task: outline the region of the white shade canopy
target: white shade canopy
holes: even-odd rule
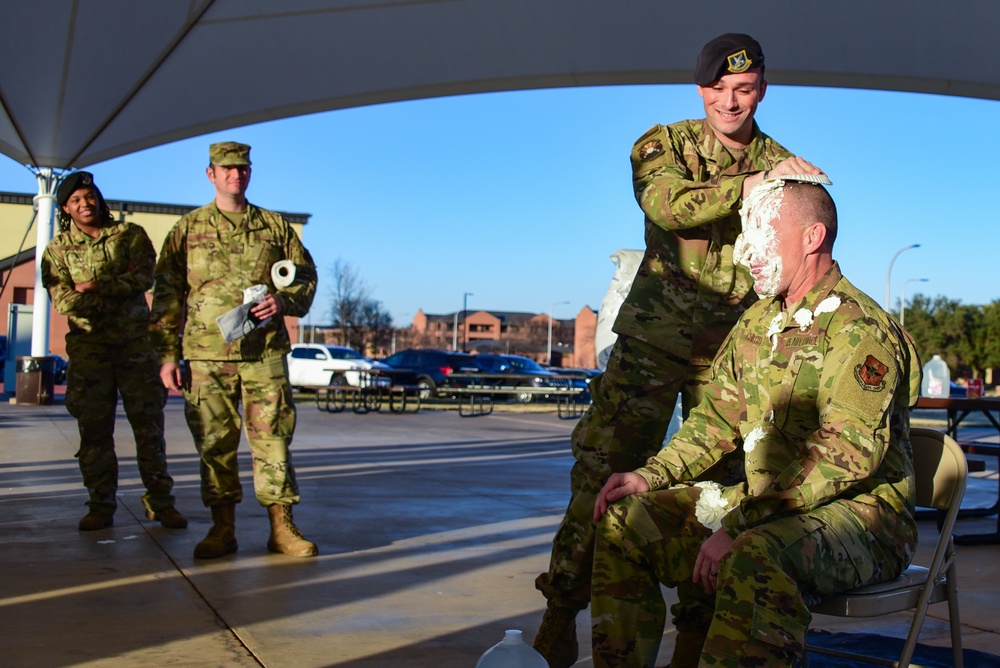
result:
[[[78,168],[153,146],[222,129],[320,111],[401,100],[477,92],[589,85],[690,82],[697,53],[706,41],[723,32],[749,32],[763,44],[771,83],[885,89],[1000,99],[1000,60],[993,49],[1000,26],[1000,4],[989,0],[932,1],[928,0],[843,0],[821,3],[786,0],[675,2],[668,0],[285,0],[13,0],[0,7],[0,151],[23,164],[55,168]]]

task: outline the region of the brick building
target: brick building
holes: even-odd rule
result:
[[[400,331],[397,337],[397,349],[404,347],[429,347],[474,352],[495,352],[523,355],[554,366],[594,368],[596,364],[596,353],[594,339],[598,314],[591,307],[585,307],[572,319],[552,319],[552,361],[547,359],[548,349],[549,315],[524,312],[496,311],[482,310],[444,314],[428,314],[418,310],[409,329]],[[406,345],[399,345],[403,336]]]

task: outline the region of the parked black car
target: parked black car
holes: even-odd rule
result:
[[[469,374],[480,373],[484,370],[476,361],[475,356],[464,353],[451,352],[437,349],[407,349],[379,361],[399,371],[393,374],[394,382],[404,384],[420,386],[420,398],[429,398],[449,387],[461,387],[469,384],[469,379],[451,380],[452,374]]]
[[[598,369],[562,367],[551,367],[545,367],[559,375],[570,376],[585,380],[588,384],[595,377],[602,372]]]
[[[559,378],[556,371],[545,368],[532,359],[518,355],[482,353],[475,356],[480,365],[488,373],[510,374],[514,376],[513,381],[517,386],[534,387],[548,387],[555,388],[576,386],[576,379]],[[515,399],[521,403],[529,403],[539,395],[549,399],[548,395],[525,392],[515,395]],[[587,387],[585,381],[582,387]]]

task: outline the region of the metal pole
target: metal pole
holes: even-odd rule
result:
[[[50,309],[48,294],[42,284],[41,275],[41,265],[42,255],[53,235],[56,208],[55,193],[59,179],[50,168],[38,168],[35,173],[38,184],[38,193],[34,199],[37,212],[36,224],[35,275],[32,326],[31,357],[46,357],[49,351]]]
[[[548,334],[547,357],[546,365],[551,366],[552,340],[553,318],[554,307],[557,305],[563,305],[571,303],[567,301],[562,301],[560,302],[554,302],[550,308],[548,326]]]
[[[467,353],[467,325],[466,321],[467,301],[468,296],[474,296],[474,294],[470,292],[465,292],[463,295],[462,327],[462,351]]]
[[[913,282],[926,282],[930,279],[924,278],[910,278],[910,279],[905,280],[901,289],[900,306],[900,325],[905,326],[905,292],[907,284]]]
[[[890,312],[890,280],[893,264],[900,254],[908,250],[920,247],[920,244],[912,244],[912,245],[901,248],[894,254],[889,264],[886,276],[885,293],[885,302],[884,307],[886,312]]]

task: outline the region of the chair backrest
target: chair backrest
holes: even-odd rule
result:
[[[949,511],[956,516],[966,487],[967,477],[967,465],[965,456],[960,447],[952,438],[941,432],[929,428],[913,427],[910,431],[910,436],[915,474],[916,502],[917,506]],[[953,521],[948,526],[949,531]]]

